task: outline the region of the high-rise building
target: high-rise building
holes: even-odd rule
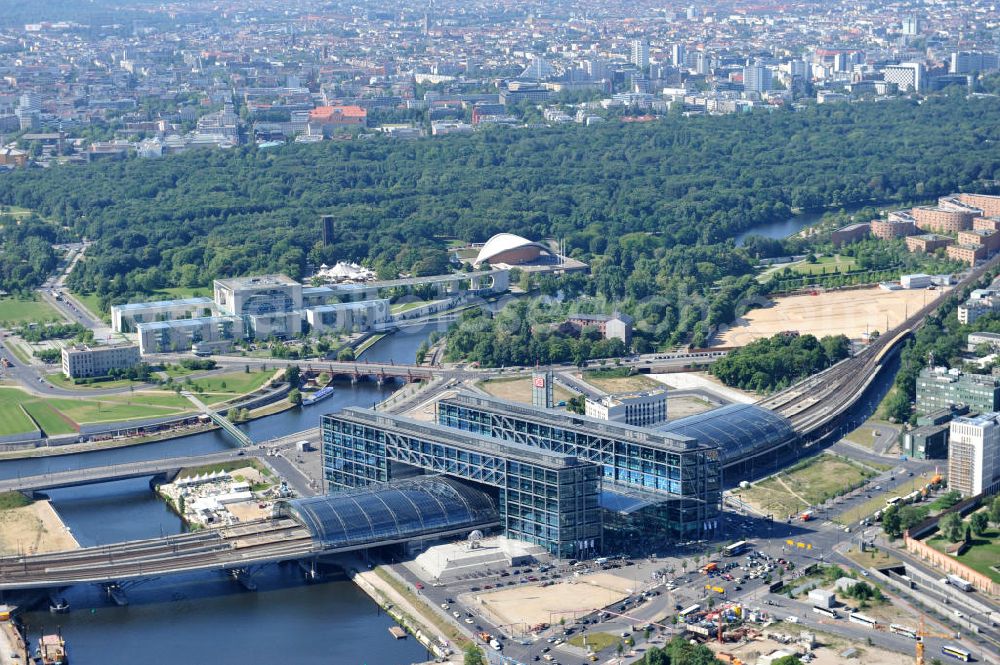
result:
[[[996,53],[970,52],[959,51],[951,54],[950,61],[949,72],[955,74],[964,74],[976,72],[983,72],[992,71],[1000,68],[1000,59]]]
[[[743,80],[744,90],[747,92],[764,93],[772,89],[772,73],[770,69],[757,61],[743,68]]]
[[[909,90],[915,92],[920,92],[924,87],[925,71],[924,64],[917,62],[909,62],[896,65],[888,65],[883,69],[884,79],[887,83],[895,83],[901,91]]]
[[[902,34],[906,36],[916,36],[921,32],[922,26],[921,20],[915,16],[903,17],[902,24]]]
[[[676,67],[681,67],[686,65],[686,50],[684,44],[673,44],[671,50],[671,60]]]
[[[960,417],[953,420],[950,427],[948,457],[948,488],[959,491],[963,497],[975,496],[987,492],[995,491],[1000,484],[1000,414],[993,412],[971,417]]]
[[[636,39],[632,41],[632,47],[631,62],[637,67],[641,69],[648,67],[649,63],[649,43],[644,39]]]
[[[605,80],[609,78],[608,66],[605,60],[598,57],[592,57],[582,61],[582,67],[589,77],[595,81]]]

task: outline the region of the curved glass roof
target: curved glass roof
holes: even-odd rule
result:
[[[531,241],[517,235],[508,233],[499,233],[489,238],[480,250],[475,261],[475,265],[478,265],[493,258],[498,254],[517,248],[533,246],[547,252],[551,252],[549,248],[540,243]]]
[[[731,404],[713,410],[672,421],[656,429],[660,431],[691,437],[702,443],[718,445],[723,466],[735,464],[759,452],[786,442],[796,436],[788,420],[772,411],[752,404]]]
[[[307,526],[317,543],[327,548],[355,547],[373,543],[400,540],[441,532],[478,527],[491,522],[499,522],[499,515],[494,502],[487,493],[459,482],[439,477],[424,477],[363,488],[338,491],[328,495],[290,500],[282,504],[281,511]]]

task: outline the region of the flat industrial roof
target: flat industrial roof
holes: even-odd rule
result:
[[[360,425],[366,425],[402,435],[415,437],[446,444],[481,454],[491,454],[554,469],[558,469],[593,464],[588,461],[579,459],[574,456],[533,447],[527,445],[489,437],[432,423],[425,422],[402,416],[353,407],[347,407],[338,413],[324,415],[323,418],[340,419]]]
[[[300,285],[298,282],[283,274],[271,274],[267,275],[262,275],[239,277],[215,280],[215,285],[220,285],[231,290],[260,287],[272,286],[276,285],[289,286]]]
[[[592,435],[601,435],[626,441],[676,452],[691,451],[701,447],[708,447],[695,438],[685,434],[660,431],[613,422],[577,414],[571,414],[548,409],[539,409],[531,406],[494,397],[459,391],[455,396],[442,399],[441,402],[449,402],[483,409],[502,415],[518,415],[541,423],[573,430]]]
[[[430,284],[455,281],[493,275],[508,271],[504,270],[489,270],[485,271],[463,272],[443,275],[363,282],[359,283],[334,284],[329,286],[334,292],[341,291],[353,291],[363,289],[369,289],[388,288],[421,284]]]
[[[175,319],[167,321],[147,322],[141,322],[136,325],[140,332],[148,330],[159,330],[192,327],[196,327],[208,323],[232,322],[237,323],[241,322],[240,317],[234,316],[212,316],[208,317],[198,317],[187,319]]]
[[[196,297],[190,298],[125,304],[112,306],[112,310],[127,311],[131,311],[157,308],[181,307],[191,305],[214,304],[213,299],[206,297]]]
[[[349,309],[366,309],[374,303],[384,303],[388,307],[389,299],[377,299],[375,300],[367,300],[342,303],[337,303],[321,305],[306,308],[306,311],[325,312]]]

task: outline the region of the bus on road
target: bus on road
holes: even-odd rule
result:
[[[723,550],[723,554],[726,556],[736,556],[743,553],[750,548],[751,544],[749,541],[740,541],[727,546]]]
[[[942,647],[942,654],[961,660],[965,662],[969,662],[972,660],[972,656],[970,652],[964,649],[950,645],[946,645]]]

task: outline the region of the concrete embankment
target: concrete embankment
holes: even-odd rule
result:
[[[441,632],[435,626],[435,622],[427,615],[434,610],[428,607],[419,608],[384,579],[374,570],[367,570],[362,561],[351,561],[346,566],[348,577],[368,595],[402,627],[411,634],[426,648],[438,658],[447,658],[447,662],[457,665],[462,662],[462,651],[459,645],[451,644],[451,653],[447,653],[436,636]],[[391,571],[386,570],[387,575],[392,575]]]

